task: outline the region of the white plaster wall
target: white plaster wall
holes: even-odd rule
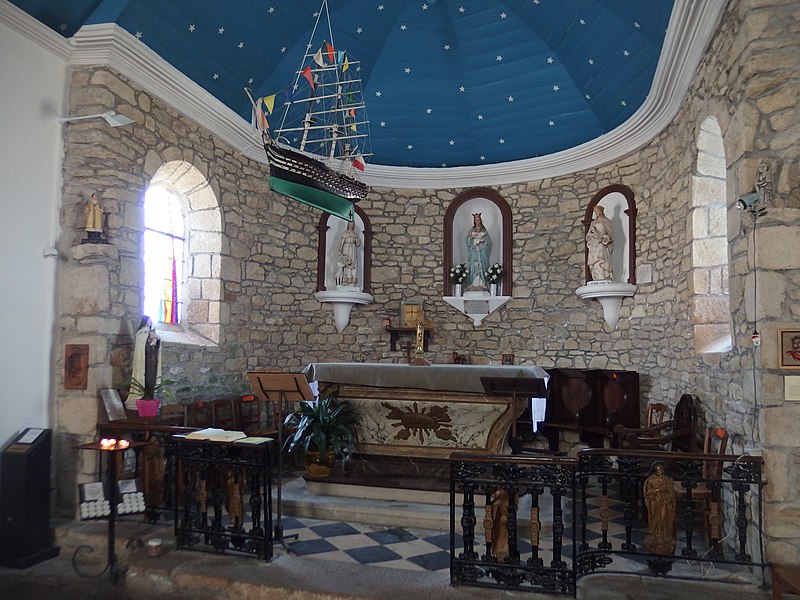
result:
[[[67,61],[9,28],[0,18],[0,79],[3,83],[0,95],[0,233],[0,311],[3,335],[0,344],[0,379],[3,391],[0,395],[0,445],[4,445],[20,430],[29,426],[52,427],[51,397],[53,383],[50,379],[55,307],[56,258],[42,256],[44,249],[55,246],[58,235],[62,154],[61,126],[56,122],[56,115],[64,106],[67,81]]]

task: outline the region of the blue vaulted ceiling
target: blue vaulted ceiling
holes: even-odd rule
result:
[[[675,0],[329,0],[335,46],[361,61],[361,79],[371,125],[373,164],[410,167],[477,166],[545,156],[603,136],[630,118],[648,97]],[[85,25],[116,23],[249,122],[251,109],[242,88],[249,86],[261,97],[281,91],[295,79],[321,0],[15,0],[11,2],[67,38]]]

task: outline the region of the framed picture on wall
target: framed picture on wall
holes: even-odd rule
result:
[[[415,328],[419,322],[424,322],[424,312],[422,304],[414,302],[402,302],[400,318],[402,328]]]
[[[779,368],[784,369],[800,369],[800,329],[784,329],[778,331]]]

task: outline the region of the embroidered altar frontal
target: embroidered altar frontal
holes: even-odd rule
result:
[[[512,422],[524,411],[527,399],[518,397],[515,408],[511,397],[491,396],[481,393],[480,377],[489,376],[519,377],[546,374],[540,367],[445,366],[419,367],[402,365],[334,364],[314,364],[308,372],[320,381],[322,394],[337,388],[340,398],[350,400],[359,416],[358,441],[357,449],[360,453],[429,458],[443,458],[458,450],[494,454],[507,454],[510,450],[506,442]],[[374,385],[362,385],[366,381]]]

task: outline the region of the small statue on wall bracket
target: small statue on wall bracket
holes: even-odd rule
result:
[[[771,206],[773,195],[773,185],[769,162],[762,161],[759,166],[755,185],[756,191],[759,197],[759,206],[761,210],[765,210]]]
[[[588,251],[587,262],[593,281],[611,280],[613,276],[612,262],[613,240],[613,232],[610,220],[605,216],[603,207],[598,204],[594,208],[594,217],[586,235],[586,242]]]
[[[86,237],[80,242],[83,244],[107,244],[108,242],[104,232],[104,218],[105,214],[102,206],[99,201],[98,193],[94,192],[86,203],[85,210],[85,227]]]

